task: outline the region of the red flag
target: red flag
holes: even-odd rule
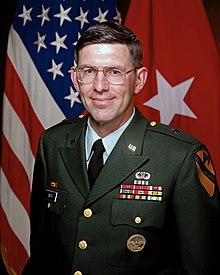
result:
[[[220,60],[217,45],[214,39],[202,1],[203,0],[171,0],[167,1],[159,0],[131,0],[125,23],[125,25],[132,29],[139,37],[143,46],[144,60],[143,64],[149,69],[149,76],[144,90],[136,96],[136,104],[145,116],[151,119],[180,128],[193,135],[201,141],[205,143],[209,149],[213,159],[219,183],[220,183],[220,79]]]

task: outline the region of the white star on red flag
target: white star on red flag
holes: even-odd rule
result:
[[[157,69],[156,73],[158,92],[158,94],[154,96],[149,100],[142,104],[151,107],[157,110],[159,110],[160,114],[160,119],[161,123],[170,124],[175,114],[177,114],[194,118],[197,118],[188,105],[185,103],[184,98],[190,87],[195,77],[193,77],[178,84],[172,87],[169,82],[168,82]]]

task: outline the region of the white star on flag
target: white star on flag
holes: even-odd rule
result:
[[[50,21],[49,17],[48,16],[48,12],[49,14],[50,7],[45,10],[44,6],[42,4],[42,13],[38,15],[37,16],[37,17],[42,19],[41,24],[42,27],[45,21],[46,19],[46,21]]]
[[[23,13],[18,15],[18,17],[24,18],[23,19],[23,26],[25,26],[25,25],[27,21],[27,20],[32,21],[32,19],[30,15],[32,10],[32,9],[31,7],[28,11],[25,6],[24,4],[23,6]]]
[[[65,19],[66,20],[72,22],[71,18],[68,16],[68,14],[71,9],[71,7],[65,10],[64,9],[62,5],[60,3],[60,13],[54,15],[54,17],[56,17],[60,18],[60,25],[61,27]]]
[[[122,19],[121,14],[116,7],[116,14],[117,14],[113,19],[117,21],[121,24],[122,23]]]
[[[81,36],[80,32],[78,32],[78,36],[76,41],[71,44],[75,46],[76,46],[76,45],[78,41]]]
[[[75,19],[80,21],[81,23],[81,30],[83,28],[84,24],[85,23],[89,23],[88,19],[87,21],[87,16],[89,11],[86,11],[84,14],[82,7],[80,7],[80,15],[76,17],[75,18]]]
[[[159,110],[160,114],[160,122],[166,124],[170,124],[175,114],[191,117],[196,119],[196,116],[189,107],[184,101],[184,98],[190,87],[195,77],[193,77],[177,85],[172,87],[168,82],[157,69],[156,72],[157,84],[158,90],[158,94],[154,96],[149,100],[142,104],[151,107],[157,110]]]
[[[47,47],[44,42],[44,41],[46,37],[46,35],[41,36],[39,32],[37,33],[38,37],[37,41],[34,42],[34,44],[36,44],[38,46],[37,49],[38,54],[41,48],[42,47],[46,49],[47,49]]]
[[[52,68],[51,68],[46,71],[53,73],[53,80],[55,80],[57,75],[64,76],[64,74],[60,71],[62,70],[60,70],[63,64],[63,62],[57,65],[54,60],[53,58],[52,60]]]
[[[108,10],[106,10],[103,14],[100,8],[98,8],[99,12],[99,15],[97,17],[93,18],[94,20],[99,22],[101,22],[99,23],[104,22],[108,20],[105,18],[108,12]]]
[[[61,48],[67,49],[67,47],[64,43],[65,39],[66,39],[67,35],[65,35],[62,37],[61,38],[57,32],[55,32],[56,40],[50,43],[51,45],[56,46],[56,53],[59,53],[60,48]]]
[[[66,99],[70,100],[71,104],[70,103],[71,107],[72,108],[75,102],[77,102],[81,104],[81,102],[79,98],[78,99],[79,94],[78,92],[74,92],[73,88],[71,86],[70,89],[70,95],[64,97],[64,99]]]

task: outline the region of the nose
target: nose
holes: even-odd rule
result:
[[[105,91],[109,89],[109,84],[105,77],[104,73],[102,72],[104,71],[98,71],[96,78],[93,83],[94,87],[94,89],[98,92],[100,92]]]

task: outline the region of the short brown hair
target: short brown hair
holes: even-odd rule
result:
[[[129,29],[125,26],[119,23],[111,21],[107,21],[105,22],[99,23],[93,26],[86,30],[84,34],[80,37],[76,45],[75,52],[75,61],[78,65],[79,52],[82,48],[88,45],[93,44],[105,43],[114,44],[124,44],[128,47],[130,54],[132,63],[134,67],[141,67],[143,58],[142,47],[140,42],[136,35]]]

